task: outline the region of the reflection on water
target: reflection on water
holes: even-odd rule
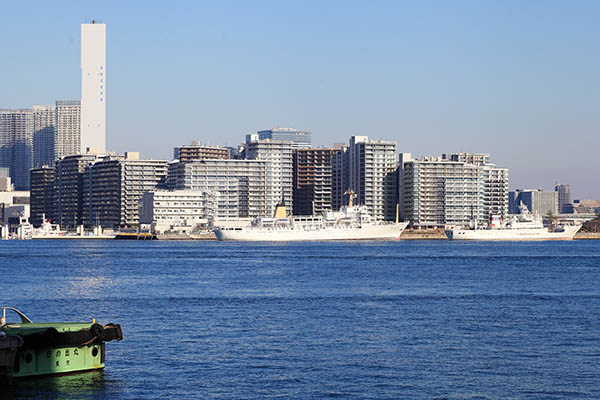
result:
[[[88,297],[98,297],[99,294],[106,290],[112,290],[116,283],[111,278],[100,276],[83,276],[81,277],[74,277],[65,281],[64,286],[65,293],[69,296],[85,298]]]
[[[115,390],[120,386],[114,382],[109,382],[105,377],[103,370],[65,375],[33,378],[14,380],[0,398],[5,399],[36,399],[40,398],[49,399],[84,399],[105,398],[118,394]]]

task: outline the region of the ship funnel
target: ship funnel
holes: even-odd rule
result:
[[[275,212],[274,218],[278,219],[287,217],[287,213],[286,208],[284,201],[281,201],[281,202],[277,204]]]

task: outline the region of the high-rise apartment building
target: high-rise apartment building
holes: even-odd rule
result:
[[[98,155],[87,154],[83,155],[77,155],[67,156],[61,159],[56,162],[56,219],[63,229],[74,229],[82,223],[83,205],[83,186],[84,174],[88,167],[100,158]]]
[[[558,209],[559,213],[563,213],[567,212],[572,209],[571,205],[572,201],[571,196],[570,185],[566,184],[558,184],[558,182],[555,186],[555,190],[558,194]]]
[[[416,228],[437,228],[449,225],[468,225],[471,220],[475,219],[482,223],[487,221],[483,208],[483,175],[480,167],[476,165],[450,161],[439,158],[424,158],[407,162],[404,167],[404,219],[410,221],[412,226]]]
[[[55,167],[48,166],[44,166],[39,168],[31,169],[30,174],[30,223],[37,227],[43,223],[44,219],[53,221],[56,217],[56,206]]]
[[[56,110],[54,106],[33,106],[34,122],[33,145],[33,167],[38,168],[44,166],[51,166],[54,162],[54,145],[56,126]]]
[[[105,111],[107,75],[106,64],[106,25],[93,21],[81,25],[81,58],[82,80],[81,109],[81,130],[80,153],[84,154],[89,150],[96,153],[104,153],[106,145]]]
[[[259,131],[257,132],[258,140],[267,140],[265,139],[284,141],[291,142],[293,148],[311,148],[311,131],[303,131],[291,128],[274,128],[272,129]]]
[[[396,143],[391,141],[371,140],[366,136],[354,136],[350,138],[348,149],[348,189],[352,189],[357,196],[356,203],[367,206],[373,218],[377,220],[394,220],[396,216],[396,210],[398,199],[397,193],[396,152]]]
[[[56,101],[56,123],[54,141],[54,160],[67,156],[81,154],[81,102],[78,100],[64,100],[62,101]]]
[[[483,209],[484,215],[491,216],[498,216],[505,218],[508,213],[508,195],[509,173],[508,168],[497,167],[493,164],[487,163],[481,165],[484,183],[484,205]]]
[[[264,140],[252,140],[246,143],[245,155],[248,160],[263,160],[268,162],[267,175],[267,185],[269,188],[267,202],[267,215],[273,215],[277,204],[284,200],[288,211],[293,211],[293,169],[292,142],[266,139]]]
[[[133,226],[139,224],[140,202],[145,192],[166,188],[167,168],[167,161],[159,160],[139,160],[139,153],[125,153],[125,156],[107,156],[89,165],[83,175],[82,186],[82,223],[86,226],[100,226],[113,228]]]
[[[414,228],[438,228],[450,225],[467,225],[474,219],[480,224],[486,224],[492,214],[505,218],[508,212],[508,169],[497,167],[489,162],[489,158],[477,154],[460,153],[438,157],[428,157],[404,162],[403,180],[403,201],[404,207],[403,218],[410,221]]]
[[[8,167],[10,172],[10,176],[16,190],[29,190],[29,171],[33,164],[33,145],[34,123],[34,115],[33,110],[27,109],[19,109],[17,110],[0,110],[0,167]]]
[[[293,215],[321,215],[324,211],[332,209],[332,160],[336,153],[337,149],[329,148],[308,148],[304,149],[295,149],[293,153],[293,175],[294,197],[293,202],[294,206]]]
[[[259,217],[272,216],[273,211],[271,205],[268,201],[273,198],[272,189],[268,183],[268,179],[271,175],[268,170],[272,164],[265,160],[239,160],[203,159],[182,163],[177,160],[171,162],[169,166],[169,190],[183,190],[200,191],[214,194],[216,206],[213,217],[220,218]]]
[[[350,189],[349,182],[349,168],[348,145],[344,144],[333,145],[337,148],[332,158],[332,210],[339,210],[342,206],[347,205],[347,199],[345,192]]]
[[[174,158],[182,162],[187,162],[198,159],[230,159],[230,149],[226,147],[203,145],[197,142],[194,142],[190,145],[188,145],[174,148]]]

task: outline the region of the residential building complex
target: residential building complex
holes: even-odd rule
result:
[[[81,102],[78,100],[64,100],[62,101],[56,101],[56,123],[54,141],[54,154],[53,161],[66,156],[80,154],[81,150]]]
[[[36,105],[30,109],[8,110],[0,110],[0,165],[10,168],[10,175],[17,189],[22,190],[29,190],[29,169],[34,168],[39,168],[43,166],[53,166],[55,161],[61,157],[79,154],[80,148],[80,121],[79,117],[80,111],[79,101],[56,101],[56,105],[52,106]]]
[[[453,225],[469,225],[473,220],[482,225],[487,223],[493,214],[505,218],[508,212],[508,170],[489,163],[488,159],[483,160],[476,155],[470,156],[464,152],[459,155],[444,155],[440,157],[428,157],[404,162],[403,179],[403,218],[410,221],[414,228],[438,228]]]
[[[56,182],[56,212],[55,221],[62,227],[66,229],[74,229],[83,223],[83,198],[84,194],[82,189],[83,185],[84,175],[89,166],[99,160],[101,156],[88,154],[78,155],[67,156],[57,161],[56,166],[55,178]]]
[[[40,223],[42,214],[65,229],[74,229],[81,224],[87,227],[99,225],[112,228],[130,226],[139,224],[139,202],[145,192],[166,188],[167,168],[167,161],[155,160],[139,160],[139,153],[125,153],[124,156],[112,154],[104,155],[91,154],[67,156],[57,161],[55,167],[44,167],[32,170],[32,199],[35,222]]]
[[[177,160],[170,163],[169,168],[169,190],[185,190],[200,191],[214,194],[216,198],[216,205],[213,217],[219,218],[262,217],[272,214],[272,208],[268,200],[275,197],[268,183],[268,177],[273,175],[267,171],[271,168],[271,163],[265,160],[233,160],[203,159],[182,163]]]
[[[484,183],[483,213],[487,216],[498,216],[505,218],[509,211],[508,199],[509,179],[509,173],[508,168],[503,168],[495,166],[494,164],[487,163],[481,165]]]
[[[33,145],[34,123],[34,115],[33,110],[27,109],[19,109],[17,110],[0,110],[0,167],[5,167],[9,168],[11,180],[16,190],[29,190],[29,171],[32,167],[33,163]]]
[[[366,136],[354,136],[350,138],[347,154],[348,162],[348,188],[354,191],[357,196],[357,203],[367,206],[373,218],[377,220],[394,220],[396,216],[397,194],[397,182],[396,143],[391,141],[371,140]]]
[[[332,157],[332,210],[339,210],[342,206],[347,205],[347,198],[345,194],[348,189],[350,189],[349,184],[349,169],[348,146],[347,144],[339,144],[334,146],[336,150]]]
[[[56,171],[55,167],[43,166],[43,167],[32,169],[30,173],[30,196],[31,200],[30,207],[30,223],[38,228],[45,220],[56,220],[56,196],[55,177]]]
[[[33,144],[33,167],[38,168],[46,165],[48,166],[53,165],[55,158],[54,152],[56,125],[56,106],[33,106],[34,121]]]
[[[266,199],[267,207],[267,215],[273,215],[277,204],[284,200],[288,211],[293,211],[293,169],[292,142],[276,140],[266,139],[264,140],[251,140],[246,143],[245,158],[249,160],[263,160],[267,162],[267,178],[266,176],[268,190]]]
[[[324,211],[332,209],[332,160],[335,155],[337,150],[332,148],[309,148],[305,149],[295,149],[293,153],[293,202],[294,206],[293,215],[318,215],[323,213]]]
[[[88,166],[83,175],[82,188],[82,224],[86,226],[121,227],[135,226],[139,224],[140,202],[145,192],[161,189],[166,189],[167,169],[167,161],[157,160],[139,160],[139,153],[125,153],[125,156],[111,156],[100,159]]]

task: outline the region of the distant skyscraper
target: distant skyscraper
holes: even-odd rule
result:
[[[33,147],[34,117],[33,110],[27,109],[19,110],[0,110],[0,167],[8,167],[10,172],[10,176],[16,190],[29,190],[29,180],[30,176],[29,172],[33,163]]]
[[[54,141],[54,160],[66,156],[80,154],[81,150],[81,102],[78,100],[68,100],[66,101],[56,101],[56,123]]]
[[[564,213],[567,206],[571,204],[571,200],[570,185],[560,184],[557,183],[555,186],[555,191],[558,192],[558,210],[560,213]]]
[[[33,147],[33,162],[34,168],[39,168],[45,165],[49,166],[53,165],[54,159],[54,141],[56,129],[56,121],[55,106],[33,106],[34,120]]]
[[[82,79],[81,112],[81,153],[85,154],[88,148],[93,152],[104,153],[106,145],[105,112],[106,90],[106,24],[93,22],[81,25],[81,57]]]
[[[558,214],[558,192],[554,191],[530,190],[524,190],[518,189],[514,192],[510,192],[509,197],[509,212],[513,214],[519,214],[521,210],[519,209],[521,202],[525,205],[531,213],[544,216],[550,213],[554,215]]]

